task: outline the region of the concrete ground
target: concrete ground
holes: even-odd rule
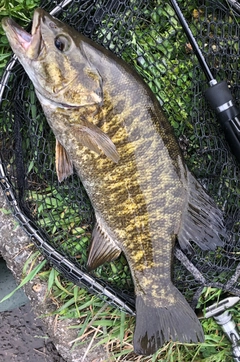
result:
[[[77,338],[77,330],[67,328],[74,323],[70,320],[55,320],[53,316],[46,317],[41,321],[37,318],[54,310],[55,308],[50,299],[45,298],[47,285],[36,277],[24,287],[25,292],[30,302],[25,306],[10,311],[0,312],[0,362],[24,362],[28,361],[33,362],[57,361],[62,362],[106,362],[110,361],[102,346],[91,350],[84,356],[89,344],[88,340],[85,345],[72,350],[69,342]],[[6,213],[9,208],[0,186],[0,254],[6,262],[8,267],[12,272],[17,282],[20,282],[23,266],[32,251],[34,247],[29,248],[31,241],[29,238],[13,217],[11,213]],[[0,284],[0,290],[4,287]],[[74,324],[78,323],[75,319]]]
[[[29,303],[25,305],[10,311],[1,312],[0,315],[1,334],[0,343],[0,362],[63,362],[65,361],[57,351],[52,341],[46,334],[44,324],[40,319],[36,319],[32,311]]]

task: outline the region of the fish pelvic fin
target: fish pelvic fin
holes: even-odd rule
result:
[[[89,251],[87,266],[88,270],[90,271],[95,269],[106,262],[109,262],[117,259],[121,252],[121,250],[114,241],[108,234],[104,229],[105,228],[101,225],[100,218],[96,223],[92,235],[92,239]]]
[[[154,353],[167,342],[172,341],[177,341],[181,343],[196,343],[204,341],[204,335],[202,327],[195,313],[180,292],[173,285],[170,289],[170,294],[164,292],[164,300],[162,303],[160,298],[157,304],[148,299],[146,301],[146,296],[137,295],[136,300],[136,323],[133,342],[135,353],[142,355],[150,355]],[[171,301],[174,295],[175,303],[167,302],[167,300]]]
[[[59,183],[60,182],[61,182],[66,178],[70,176],[73,172],[73,166],[72,162],[69,157],[67,152],[65,149],[57,139],[56,138],[55,157],[56,171]]]
[[[211,198],[204,190],[202,186],[198,182],[188,170],[187,175],[188,183],[186,187],[188,188],[188,200],[186,201],[182,216],[182,222],[177,237],[181,248],[186,252],[192,253],[193,249],[189,241],[196,243],[202,250],[214,250],[218,247],[222,247],[224,244],[220,237],[226,237],[227,233],[224,224],[224,220],[222,211],[217,206]]]
[[[84,119],[79,125],[73,126],[73,130],[80,143],[84,146],[88,148],[98,154],[102,152],[110,159],[115,163],[118,163],[120,157],[116,148],[116,147],[108,135],[101,130],[100,128]]]

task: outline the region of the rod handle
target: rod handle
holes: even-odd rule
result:
[[[215,111],[218,119],[221,125],[225,135],[225,137],[230,147],[232,152],[240,163],[240,112],[238,108],[234,104],[233,98],[231,93],[226,82],[222,81],[212,86],[205,91],[205,96],[208,101],[210,105]]]

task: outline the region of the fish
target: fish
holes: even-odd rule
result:
[[[193,242],[203,250],[210,251],[223,246],[222,236],[225,232],[224,215],[186,166],[173,130],[164,113],[156,97],[142,78],[131,66],[111,52],[39,8],[34,11],[31,35],[10,18],[3,18],[2,25],[13,51],[32,82],[48,123],[56,138],[56,173],[60,183],[75,171],[80,178],[94,209],[96,222],[93,229],[87,265],[90,272],[104,263],[114,260],[123,252],[128,262],[133,280],[136,303],[136,320],[133,338],[134,352],[141,355],[150,355],[154,353],[168,341],[177,341],[183,343],[196,343],[204,341],[203,329],[194,311],[172,281],[173,252],[176,241],[185,253],[193,252]]]

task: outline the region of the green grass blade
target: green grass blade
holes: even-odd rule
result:
[[[1,303],[7,300],[8,299],[18,290],[35,277],[35,276],[45,265],[47,261],[45,260],[44,260],[32,270],[21,282],[13,291],[3,298],[0,302]]]

